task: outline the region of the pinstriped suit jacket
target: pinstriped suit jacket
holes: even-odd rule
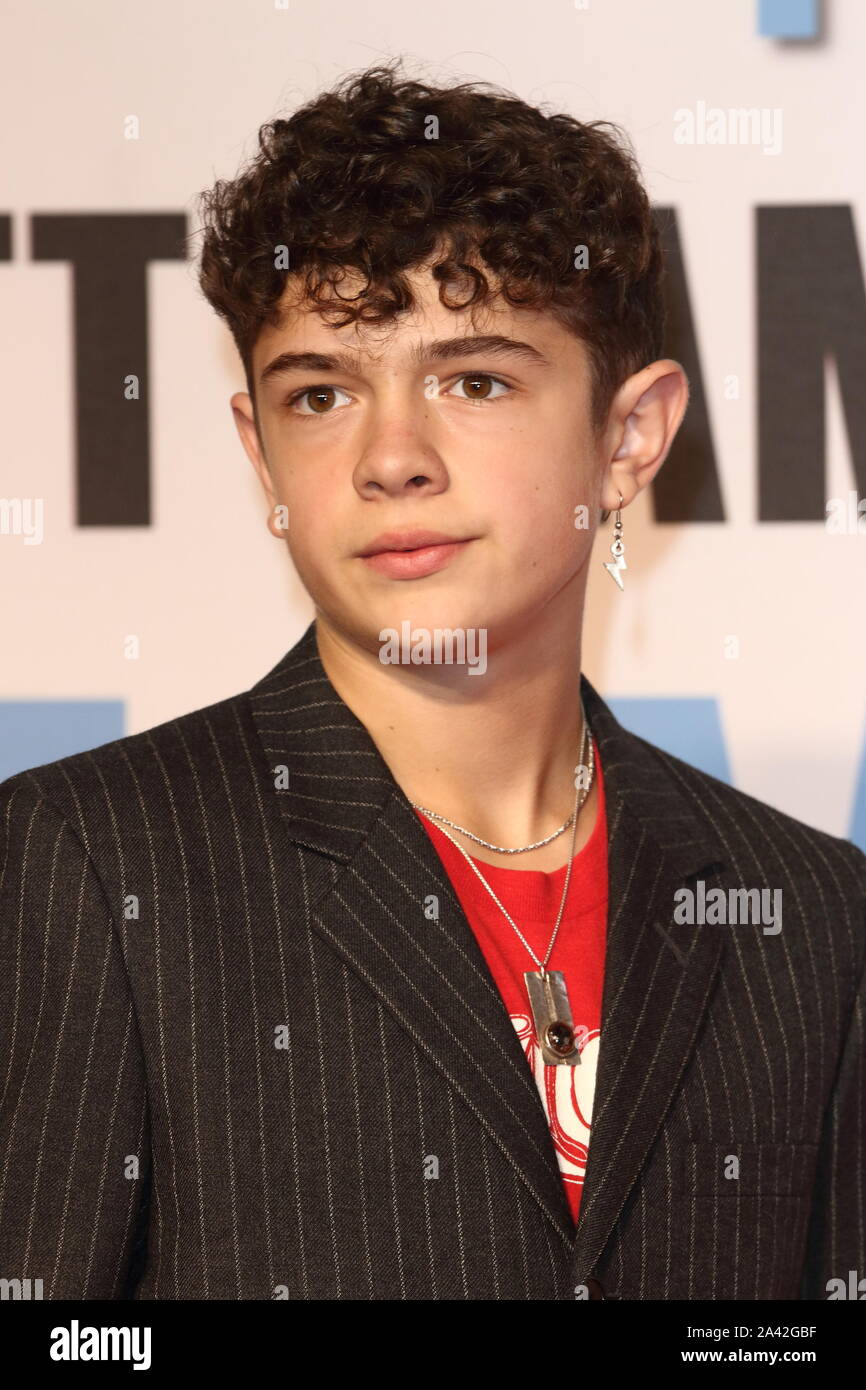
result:
[[[253,689],[145,732],[16,775],[0,785],[0,1084],[0,1278],[43,1278],[45,1297],[171,1299],[574,1299],[583,1289],[625,1299],[826,1299],[828,1279],[866,1275],[866,1079],[863,982],[866,857],[849,843],[807,827],[671,757],[623,729],[584,677],[582,693],[604,766],[608,809],[610,907],[600,1050],[586,1186],[575,1233],[534,1079],[477,944],[430,841],[367,732],[327,681],[313,627]],[[783,929],[674,923],[674,891],[701,879],[710,887],[782,889]],[[423,913],[429,894],[439,898],[438,922]]]

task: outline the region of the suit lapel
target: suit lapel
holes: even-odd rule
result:
[[[693,1045],[722,942],[713,929],[670,927],[674,890],[718,855],[718,847],[705,838],[657,751],[623,730],[585,677],[581,689],[604,769],[608,822],[610,895],[601,1039],[586,1183],[576,1239],[540,1097],[517,1036],[479,947],[432,843],[365,728],[335,692],[319,658],[313,622],[297,645],[250,692],[252,713],[275,783],[287,831],[292,840],[326,858],[307,886],[311,925],[365,982],[470,1107],[509,1160],[573,1255],[575,1283],[590,1274],[655,1138]],[[345,866],[336,877],[328,862]],[[654,925],[660,918],[668,939]]]
[[[587,1168],[576,1240],[573,1274],[575,1283],[583,1283],[593,1269],[656,1138],[691,1053],[719,962],[724,940],[717,927],[673,924],[674,892],[702,876],[709,886],[723,866],[723,851],[682,794],[666,756],[622,728],[589,683],[583,678],[584,705],[598,744],[605,782],[608,841],[609,906],[600,1044]]]

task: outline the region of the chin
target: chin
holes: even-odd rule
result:
[[[366,611],[366,625],[378,631],[385,628],[398,628],[407,621],[413,629],[459,629],[487,627],[490,614],[486,605],[464,595],[432,595],[407,591],[399,595],[370,605]]]

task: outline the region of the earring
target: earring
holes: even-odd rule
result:
[[[616,512],[615,529],[615,538],[610,547],[610,551],[614,558],[613,562],[604,562],[604,567],[611,575],[620,589],[624,590],[621,571],[628,567],[624,555],[624,544],[622,538],[622,530],[621,507],[623,500],[622,494],[619,492],[619,505]]]

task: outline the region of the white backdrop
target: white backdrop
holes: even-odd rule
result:
[[[753,0],[593,0],[579,7],[570,0],[443,0],[415,7],[384,0],[274,4],[272,0],[78,0],[6,0],[2,22],[2,211],[11,216],[11,256],[0,264],[1,498],[43,498],[45,539],[33,546],[8,529],[0,537],[2,575],[0,733],[4,773],[45,760],[19,739],[21,707],[38,701],[119,700],[125,705],[124,731],[132,733],[245,688],[272,666],[308,623],[312,609],[279,544],[266,532],[264,500],[234,431],[228,399],[245,382],[230,337],[198,292],[194,262],[155,262],[147,269],[153,524],[148,527],[77,527],[74,503],[74,375],[70,266],[31,260],[31,217],[57,212],[186,212],[195,232],[194,196],[254,152],[257,128],[350,71],[401,53],[432,80],[486,79],[585,119],[606,118],[624,126],[635,145],[653,203],[676,208],[727,521],[718,524],[656,525],[647,495],[627,511],[628,585],[621,595],[601,568],[611,536],[599,535],[590,593],[583,668],[604,696],[715,697],[735,785],[833,834],[852,835],[866,728],[862,602],[866,535],[830,535],[822,524],[757,521],[755,207],[778,204],[849,204],[863,244],[866,6],[857,0],[829,0],[822,42],[787,44],[760,36]],[[700,105],[780,112],[781,148],[678,143],[676,112]],[[844,497],[856,484],[832,358],[827,360],[827,498]],[[123,643],[130,633],[141,639],[138,660],[127,660]],[[124,138],[129,115],[140,120],[140,139]],[[729,636],[739,638],[739,657],[725,656]],[[727,399],[726,381],[739,379],[739,398]]]

